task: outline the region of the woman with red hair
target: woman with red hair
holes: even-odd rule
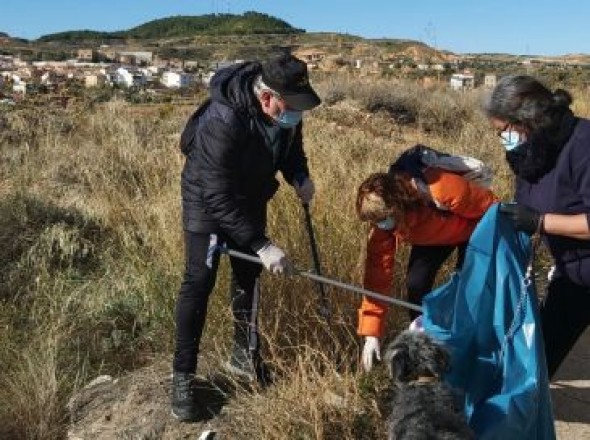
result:
[[[421,306],[422,299],[432,288],[437,272],[454,250],[458,250],[457,267],[461,267],[466,245],[479,220],[491,205],[498,201],[497,197],[489,190],[455,173],[431,167],[423,170],[421,179],[411,177],[408,173],[390,170],[390,173],[374,173],[359,186],[356,202],[356,210],[360,219],[371,223],[368,239],[363,283],[365,288],[386,295],[391,295],[395,254],[400,241],[412,245],[407,269],[406,284],[408,301]],[[358,333],[365,338],[362,363],[366,371],[371,370],[374,356],[380,359],[380,340],[384,333],[385,316],[388,308],[385,303],[364,296],[359,312]],[[415,319],[419,313],[410,310],[410,318]]]

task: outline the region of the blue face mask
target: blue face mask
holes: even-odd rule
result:
[[[395,226],[395,222],[393,218],[393,217],[390,216],[381,221],[376,223],[377,228],[387,231],[393,230]]]
[[[519,146],[522,142],[520,134],[518,132],[510,130],[511,131],[505,131],[500,134],[502,144],[506,150],[506,151],[510,151]]]
[[[274,119],[281,128],[292,128],[298,125],[302,118],[302,111],[290,110],[284,110]]]

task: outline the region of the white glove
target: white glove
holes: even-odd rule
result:
[[[380,362],[381,360],[380,347],[379,338],[372,336],[365,337],[365,341],[362,354],[362,364],[365,371],[368,372],[372,369],[373,363],[373,358],[376,357]]]
[[[267,242],[261,249],[257,251],[262,263],[267,270],[274,274],[287,274],[291,272],[291,264],[285,254],[281,249],[270,242]]]
[[[419,315],[418,317],[413,320],[410,324],[408,329],[411,331],[418,332],[423,332],[424,330],[422,323],[422,315]]]
[[[293,183],[294,188],[297,195],[304,204],[308,204],[312,201],[315,191],[315,186],[312,180],[307,176],[304,181],[300,185],[296,179]]]
[[[557,269],[555,265],[552,265],[548,272],[547,277],[547,279],[548,281],[552,281],[556,274],[556,271]]]

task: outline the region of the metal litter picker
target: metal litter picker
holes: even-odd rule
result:
[[[306,277],[316,282],[336,287],[348,291],[376,299],[380,301],[403,307],[420,312],[423,311],[421,307],[411,303],[384,295],[373,291],[332,279],[309,271],[295,269],[295,275]],[[257,257],[227,248],[221,248],[221,252],[225,253],[231,256],[255,263],[262,264],[261,260]]]

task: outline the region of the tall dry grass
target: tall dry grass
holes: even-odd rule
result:
[[[192,109],[168,106],[130,106],[117,100],[87,111],[38,109],[18,110],[0,114],[0,301],[0,359],[4,369],[0,382],[0,437],[48,439],[63,436],[67,421],[63,406],[70,393],[98,373],[121,373],[150,363],[153,358],[171,352],[174,330],[173,309],[183,267],[180,212],[179,177],[183,159],[177,148],[180,131]],[[317,191],[312,211],[325,276],[359,285],[365,229],[355,218],[352,205],[358,183],[375,170],[384,170],[400,151],[419,142],[447,151],[483,158],[496,171],[495,190],[504,198],[511,198],[511,180],[495,135],[477,109],[482,96],[476,93],[456,94],[440,88],[425,90],[413,84],[346,80],[317,85],[322,95],[331,96],[329,103],[309,113],[305,127],[306,148]],[[227,430],[236,438],[383,438],[383,370],[367,376],[356,372],[360,342],[354,333],[359,298],[342,291],[327,289],[334,317],[327,325],[318,316],[315,286],[303,278],[278,278],[264,274],[260,321],[266,354],[282,379],[270,391],[239,394],[227,409]],[[302,209],[288,185],[283,185],[270,206],[269,235],[287,251],[299,268],[312,268]],[[211,303],[202,352],[208,368],[216,368],[227,354],[232,319],[227,302],[228,270],[224,261]],[[404,247],[397,256],[394,295],[401,296],[407,251]],[[407,324],[405,310],[391,309],[389,329],[390,336]],[[588,91],[577,93],[576,111],[590,115]],[[438,276],[442,282],[451,267]]]

